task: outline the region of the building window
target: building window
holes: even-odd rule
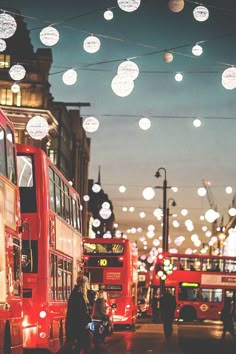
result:
[[[10,66],[10,55],[8,55],[0,54],[0,68],[9,68]]]
[[[13,105],[13,91],[12,93],[11,89],[1,89],[0,92],[1,93],[0,98],[0,103],[3,105]]]

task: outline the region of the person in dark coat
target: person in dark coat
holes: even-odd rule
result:
[[[85,288],[84,283],[86,281],[85,277],[80,275],[77,280],[77,283],[73,289],[69,298],[68,303],[66,319],[66,342],[76,343],[76,353],[80,354],[82,349],[84,349],[84,354],[89,354],[90,348],[90,341],[89,328],[88,324],[90,321],[90,317],[89,315],[86,301],[87,297],[83,293]]]
[[[223,328],[222,339],[224,339],[226,335],[227,332],[229,332],[234,339],[236,338],[235,331],[234,331],[233,312],[233,302],[232,298],[226,297],[225,300],[224,306],[221,312],[221,319],[223,323]]]
[[[175,297],[171,294],[169,290],[166,290],[163,296],[161,296],[160,301],[160,305],[161,317],[163,322],[163,326],[165,337],[167,340],[171,338],[173,331],[173,324],[174,316],[176,305],[176,301]]]

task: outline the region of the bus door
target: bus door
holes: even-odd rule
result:
[[[225,296],[224,296],[225,298],[228,297],[232,298],[233,302],[233,317],[235,321],[236,319],[236,289],[225,289]]]

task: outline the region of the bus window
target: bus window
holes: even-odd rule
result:
[[[6,160],[5,143],[5,133],[1,126],[0,127],[0,174],[1,174],[5,176],[7,175],[6,170]]]
[[[21,212],[24,213],[32,213],[36,212],[37,208],[36,203],[36,194],[34,178],[34,166],[33,157],[30,155],[18,155],[17,157],[18,175],[18,181],[20,189],[20,202]]]
[[[61,196],[60,181],[61,183],[59,176],[57,175],[55,175],[55,184],[56,182],[55,186],[56,192],[55,191],[56,207],[56,213],[61,216]]]
[[[6,139],[7,145],[7,165],[8,177],[11,182],[15,184],[16,184],[16,171],[15,158],[15,154],[14,139],[12,131],[8,126],[7,129],[7,141]]]
[[[200,258],[186,257],[180,257],[180,270],[196,271],[200,271],[201,267],[201,263]]]
[[[223,270],[223,264],[222,260],[219,260],[219,258],[205,258],[207,259],[202,259],[202,271],[218,272],[222,272]]]
[[[222,299],[223,293],[222,289],[208,289],[202,288],[201,290],[203,298],[203,301],[216,302],[222,302]]]
[[[234,273],[236,272],[236,260],[227,259],[226,261],[225,259],[225,272]]]
[[[20,283],[21,275],[20,270],[21,272],[20,261],[20,244],[19,240],[14,238],[13,251],[13,257],[14,267],[13,271],[14,289],[14,295],[16,296],[20,296]]]
[[[36,240],[23,240],[22,243],[22,271],[25,273],[37,273],[38,271],[38,241]]]
[[[49,168],[49,181],[50,197],[50,209],[55,212],[56,211],[55,200],[56,202],[55,193],[55,189],[54,176],[54,172],[52,168],[50,166]]]

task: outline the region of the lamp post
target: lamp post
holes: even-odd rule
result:
[[[162,246],[163,252],[167,252],[168,250],[168,243],[167,226],[168,228],[167,219],[167,188],[171,188],[167,186],[167,176],[166,169],[162,167],[160,167],[155,174],[156,179],[157,178],[161,177],[161,175],[160,171],[163,171],[164,173],[163,187],[157,186],[154,188],[161,188],[163,191],[163,231]],[[165,279],[160,279],[160,291],[161,295],[164,295],[165,291]]]

